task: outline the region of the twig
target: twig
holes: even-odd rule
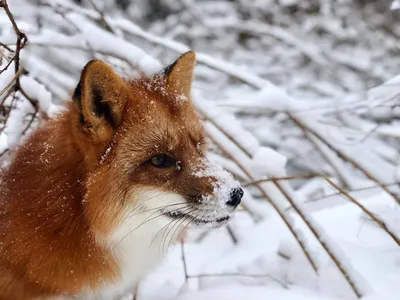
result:
[[[363,205],[348,193],[335,183],[329,178],[328,177],[324,177],[324,178],[330,185],[336,189],[347,198],[354,204],[356,205],[366,214],[380,226],[383,230],[387,232],[398,245],[400,245],[400,241],[398,237],[388,228],[386,224],[371,212]]]
[[[20,64],[20,53],[21,49],[25,46],[28,40],[26,34],[20,31],[10,10],[9,9],[8,4],[6,0],[1,0],[0,3],[0,7],[2,7],[5,11],[8,17],[11,22],[15,32],[17,36],[17,40],[15,53],[13,59],[11,59],[9,63],[6,67],[6,69],[13,60],[15,61],[15,72],[16,74],[19,70]],[[16,84],[15,88],[18,89],[20,85],[19,77],[17,77]],[[3,69],[0,73],[0,74],[4,71]]]
[[[4,58],[8,63],[10,60],[7,54],[1,49],[0,50],[0,54],[3,58],[4,56]]]
[[[400,200],[395,193],[391,191],[382,183],[375,177],[350,157],[338,149],[326,140],[325,138],[302,122],[291,114],[287,113],[288,117],[300,128],[311,133],[311,134],[317,138],[327,146],[333,151],[341,158],[347,162],[351,164],[357,169],[361,171],[366,177],[377,184],[381,188],[390,195],[391,195],[394,200],[400,205]]]
[[[327,199],[341,194],[343,193],[339,192],[335,192],[337,193],[333,193],[314,199],[305,201],[304,203],[316,202],[319,201]],[[374,185],[372,186],[371,186],[360,188],[355,189],[347,190],[347,193],[353,192],[357,192],[367,190],[381,188],[378,186]],[[392,182],[392,183],[385,184],[386,187],[391,186],[397,185],[400,183],[396,182]]]
[[[299,245],[306,257],[313,269],[318,275],[318,270],[317,263],[313,259],[310,253],[305,244],[300,237],[300,236],[293,226],[291,224],[288,217],[286,216],[284,211],[282,211],[278,204],[273,200],[259,184],[254,184],[259,190],[266,200],[271,204],[274,209],[278,214],[290,231]],[[209,135],[210,140],[222,150],[231,160],[235,162],[250,179],[252,179],[252,176],[242,164],[234,157],[228,153],[226,151],[223,145],[217,142],[214,138]],[[236,143],[234,140],[232,142]]]
[[[100,22],[103,27],[108,31],[112,33],[114,33],[114,30],[112,28],[105,19],[104,12],[99,9],[93,0],[89,0],[89,1],[97,13],[99,14],[100,18]]]
[[[8,111],[6,116],[3,122],[4,124],[4,125],[0,130],[0,134],[5,130],[7,122],[10,116],[11,112],[11,110],[12,110],[17,97],[16,98],[16,94],[15,89],[13,92],[12,90],[13,96],[12,100],[11,102],[9,111]]]
[[[309,179],[317,177],[324,177],[323,175],[317,174],[301,174],[299,175],[288,176],[278,177],[271,177],[258,179],[250,182],[243,183],[242,186],[245,187],[246,187],[260,183],[274,181],[294,180],[297,179]]]
[[[233,244],[237,244],[238,242],[238,240],[233,231],[230,225],[228,225],[226,226],[229,236],[231,237]]]
[[[73,49],[88,52],[90,52],[93,57],[95,57],[95,53],[97,53],[119,59],[123,61],[129,65],[132,69],[137,69],[137,66],[133,65],[129,60],[122,56],[111,52],[105,51],[100,50],[102,49],[97,49],[95,50],[88,47],[85,47],[77,45],[59,44],[54,44],[33,42],[29,44],[31,45],[29,46],[47,47],[64,48],[69,49]],[[85,42],[87,43],[86,39]]]
[[[352,278],[349,274],[345,266],[339,259],[326,242],[319,231],[312,223],[308,216],[304,212],[291,197],[278,181],[273,182],[286,198],[301,218],[306,224],[315,237],[316,238],[335,264],[339,270],[343,275],[358,298],[361,298],[363,295],[359,288],[355,283]]]
[[[0,96],[2,96],[9,88],[10,87],[15,83],[23,72],[25,70],[22,68],[20,68],[14,75],[12,79],[10,81],[0,92]],[[14,86],[14,90],[18,87]],[[1,102],[3,103],[4,100]],[[3,98],[5,99],[7,98]]]
[[[75,30],[81,34],[82,34],[82,32],[78,26],[72,21],[67,17],[65,12],[61,11],[57,8],[52,6],[49,1],[48,3],[44,3],[44,6],[47,6],[54,10],[54,12],[58,14],[73,27],[75,28]],[[95,52],[89,43],[88,43],[86,39],[83,39],[83,40],[87,47],[88,51],[93,59],[94,57],[95,59],[96,50]]]
[[[132,300],[139,300],[139,290],[140,282],[138,282],[135,287],[133,293],[133,295]]]
[[[9,150],[10,149],[6,149],[0,153],[0,157],[1,157],[6,154]]]
[[[21,93],[31,104],[35,110],[38,110],[39,109],[38,105],[38,101],[31,98],[25,91],[21,86],[19,89]]]
[[[0,108],[2,107],[5,101],[15,90],[14,86],[13,88],[9,88],[7,92],[4,95],[3,99],[0,103]]]
[[[31,118],[29,122],[25,128],[22,133],[22,135],[25,135],[30,128],[38,113],[38,110],[34,110],[36,111],[33,113]]]
[[[289,286],[280,280],[268,274],[248,274],[242,273],[244,274],[238,273],[224,273],[222,274],[204,274],[192,275],[188,275],[188,278],[199,278],[218,277],[239,277],[258,278],[267,278],[272,280],[278,283],[283,287],[288,290]]]
[[[6,59],[8,62],[6,66],[1,70],[0,71],[0,75],[4,72],[5,72],[15,59],[16,57],[15,55],[9,60]],[[5,57],[7,56],[2,56]]]
[[[273,182],[276,186],[286,198],[306,224],[319,242],[331,258],[340,271],[343,275],[358,298],[361,298],[362,294],[352,278],[349,274],[345,267],[341,262],[334,252],[333,252],[322,238],[316,227],[312,223],[301,209],[297,205],[286,191],[282,187],[279,182],[275,180]],[[285,222],[286,217],[283,212],[280,211],[279,207],[265,192],[259,185],[256,185],[260,190],[264,197],[270,202],[289,228],[293,233],[314,269],[317,273],[317,266],[308,252],[305,247],[305,244],[302,240],[294,231],[291,225],[287,220]],[[251,180],[252,177],[250,173],[233,157],[229,157],[235,162],[236,162],[238,166],[242,168],[242,169]],[[224,147],[211,137],[210,138],[213,142],[222,149],[224,149]],[[230,139],[235,145],[240,144],[234,139]],[[226,132],[220,128],[218,129],[226,135]],[[209,119],[210,123],[214,121]]]
[[[185,281],[187,281],[189,277],[187,267],[186,257],[185,255],[184,242],[182,240],[181,244],[181,247],[182,259],[184,270],[185,277]]]
[[[305,128],[298,127],[303,131],[303,133],[304,137],[308,139],[310,143],[314,145],[315,149],[330,165],[336,173],[336,174],[338,178],[343,184],[347,186],[348,184],[347,178],[342,173],[337,165],[337,164],[327,152],[318,145],[318,140],[315,140]]]
[[[0,46],[6,49],[11,52],[14,52],[14,50],[9,47],[7,47],[9,46],[5,44],[1,42],[0,41]]]

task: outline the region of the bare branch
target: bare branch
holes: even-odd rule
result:
[[[10,81],[0,92],[0,96],[2,96],[18,79],[25,69],[21,68],[14,74],[13,78]],[[15,85],[14,88],[15,90]],[[5,97],[4,99],[6,99]]]
[[[21,49],[25,46],[28,40],[27,35],[26,37],[25,33],[21,32],[14,18],[14,17],[9,9],[8,4],[6,0],[1,0],[0,3],[0,7],[2,7],[5,11],[8,17],[11,22],[15,32],[17,36],[17,40],[15,53],[13,59],[11,59],[9,63],[6,67],[7,69],[13,60],[15,61],[15,72],[16,74],[19,70],[20,64],[20,53]],[[20,82],[18,77],[16,81],[16,87],[14,88],[18,89],[20,85]],[[4,71],[4,70],[0,72],[0,73]]]
[[[285,213],[279,206],[266,192],[259,184],[254,184],[259,190],[263,196],[272,206],[278,214],[290,231],[299,245],[306,257],[313,269],[318,275],[318,269],[317,264],[312,257],[309,250],[308,250],[306,245],[301,238],[299,234],[292,225],[289,220]],[[253,177],[241,163],[234,157],[230,155],[225,151],[225,146],[213,139],[209,134],[209,137],[215,145],[216,145],[223,151],[224,151],[227,156],[235,162],[250,179]],[[233,139],[232,142],[236,143]]]
[[[104,13],[105,12],[101,11],[93,0],[89,0],[89,1],[93,7],[95,11],[99,14],[100,18],[100,24],[108,31],[112,33],[114,33],[114,31],[110,25],[108,23],[105,18]]]
[[[220,277],[224,278],[233,277],[245,277],[249,278],[260,279],[264,278],[266,279],[270,279],[280,284],[283,288],[288,289],[289,289],[289,286],[285,283],[278,279],[268,274],[256,274],[236,273],[225,273],[221,274],[207,274],[189,275],[188,278],[205,278]]]
[[[184,269],[185,278],[185,280],[186,282],[189,277],[187,267],[186,257],[185,254],[184,243],[182,240],[181,245],[182,260]]]
[[[14,50],[9,47],[7,47],[9,46],[5,44],[1,42],[0,41],[0,46],[11,52],[14,52]]]
[[[341,188],[329,178],[328,177],[324,177],[324,178],[330,185],[336,189],[349,200],[356,205],[367,215],[373,220],[385,231],[389,234],[396,243],[400,246],[400,240],[396,235],[395,233],[391,231],[383,221],[378,218],[375,214],[370,211],[363,205],[348,193]]]
[[[396,194],[389,190],[387,186],[381,182],[374,176],[359,164],[350,157],[338,149],[330,143],[322,136],[295,117],[291,113],[287,113],[288,117],[300,128],[310,133],[317,138],[327,146],[339,156],[339,157],[353,165],[357,169],[361,171],[367,178],[376,183],[379,187],[390,195],[391,195],[394,200],[400,205],[400,200]]]
[[[250,182],[243,183],[242,186],[246,187],[260,183],[274,181],[292,180],[299,179],[309,179],[317,177],[324,177],[324,175],[316,174],[302,174],[298,175],[289,176],[277,177],[271,177],[258,179]]]
[[[307,225],[310,230],[330,257],[351,287],[354,292],[360,299],[363,295],[361,291],[350,275],[346,267],[339,258],[330,247],[327,243],[325,238],[323,238],[318,230],[313,224],[310,219],[291,197],[278,181],[273,182],[286,198],[301,218]]]

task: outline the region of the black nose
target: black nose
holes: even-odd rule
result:
[[[237,207],[240,203],[244,193],[242,189],[240,188],[235,188],[230,194],[230,200],[227,202],[226,203],[228,206]]]

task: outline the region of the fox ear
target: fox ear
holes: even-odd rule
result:
[[[80,111],[80,115],[81,125],[84,131],[90,134],[94,140],[103,141],[110,139],[113,131],[121,122],[123,109],[128,95],[127,87],[123,79],[118,76],[109,65],[97,60],[92,60],[83,69],[80,80],[74,92],[73,99]]]
[[[166,77],[167,83],[167,87],[168,91],[182,95],[190,99],[190,93],[193,79],[193,75],[194,69],[196,62],[196,55],[194,51],[188,51],[179,57],[174,63],[169,66],[164,70],[164,74]]]

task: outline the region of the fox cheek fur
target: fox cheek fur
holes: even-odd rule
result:
[[[189,224],[219,226],[227,222],[243,195],[243,191],[231,175],[206,159],[204,153],[204,132],[190,100],[190,93],[195,63],[195,52],[187,52],[161,73],[151,78],[142,78],[131,81],[123,80],[107,65],[99,61],[91,61],[84,68],[72,102],[65,111],[38,130],[18,149],[10,166],[0,176],[0,300],[50,299],[112,299],[131,289],[161,258],[182,229]]]

